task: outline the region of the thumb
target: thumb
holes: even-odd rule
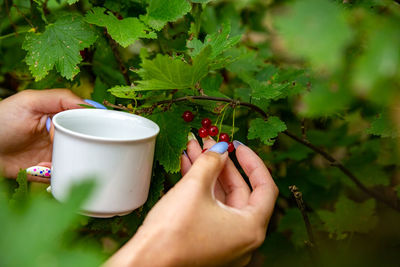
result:
[[[194,180],[207,192],[212,192],[216,181],[220,173],[224,167],[228,156],[226,152],[228,148],[228,144],[225,142],[219,142],[212,147],[205,153],[200,156],[194,163],[190,169],[182,179],[186,181]]]

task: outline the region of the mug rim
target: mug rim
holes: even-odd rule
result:
[[[142,141],[154,138],[159,134],[160,130],[159,126],[151,120],[141,116],[134,114],[113,110],[96,109],[88,108],[86,109],[72,109],[63,111],[58,113],[52,118],[52,122],[55,128],[56,129],[66,134],[85,139],[97,141],[119,142],[123,142]],[[58,118],[64,116],[68,113],[75,113],[77,112],[86,112],[109,113],[114,113],[119,116],[123,116],[128,117],[139,119],[151,125],[155,129],[155,133],[145,137],[139,138],[115,138],[94,136],[92,135],[80,133],[69,129],[59,124],[57,121]]]

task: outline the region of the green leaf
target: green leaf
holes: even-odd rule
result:
[[[82,240],[74,240],[76,233],[70,229],[79,224],[81,216],[77,213],[81,204],[83,203],[92,187],[87,184],[77,187],[74,186],[68,201],[62,204],[44,195],[34,195],[25,202],[26,206],[23,210],[17,211],[12,206],[0,201],[2,237],[0,239],[0,250],[8,252],[2,254],[0,261],[0,266],[59,266],[63,267],[72,266],[99,266],[104,259],[104,256],[94,249],[91,243],[87,242],[83,243]],[[24,251],[23,256],[21,256],[21,251]]]
[[[150,90],[186,89],[188,88],[192,88],[204,77],[208,74],[209,58],[211,51],[210,47],[206,48],[198,56],[193,59],[193,64],[191,65],[178,58],[172,58],[166,55],[159,54],[152,60],[145,59],[141,65],[143,67],[137,72],[143,80],[137,81],[138,85],[134,88],[135,91]]]
[[[354,82],[355,84],[362,93],[368,92],[379,80],[394,77],[399,74],[400,56],[399,48],[400,44],[400,32],[398,23],[392,23],[385,20],[376,19],[371,21],[369,26],[370,26],[371,31],[368,37],[368,41],[365,45],[365,51],[361,56],[356,64],[357,67],[353,76]],[[379,92],[382,92],[379,87]]]
[[[136,94],[134,90],[131,86],[116,86],[108,90],[111,94],[117,97],[121,98],[134,99],[136,98]]]
[[[27,34],[23,47],[27,52],[25,60],[28,65],[30,70],[36,81],[42,80],[55,65],[57,71],[64,77],[71,80],[79,71],[78,63],[83,60],[79,52],[93,44],[97,37],[93,29],[83,21],[82,17],[78,15],[67,15],[61,17],[53,24],[49,24],[43,33]]]
[[[272,116],[270,117],[269,117],[267,121],[264,120],[260,118],[255,119],[250,122],[250,126],[248,134],[248,139],[254,139],[259,138],[264,144],[269,145],[273,145],[275,140],[273,139],[278,136],[278,132],[279,133],[286,130],[287,128],[284,122],[281,121],[278,117]]]
[[[315,81],[312,85],[311,91],[304,95],[304,108],[305,109],[301,110],[302,115],[309,117],[318,117],[331,116],[341,112],[343,113],[348,107],[352,100],[351,93],[349,89],[343,87],[337,88],[337,84],[333,82],[331,84],[325,81]]]
[[[160,132],[157,138],[156,147],[155,158],[164,168],[168,172],[174,173],[180,171],[180,157],[187,144],[187,137],[190,130],[190,125],[183,120],[181,116],[186,109],[174,106],[167,112],[160,112],[152,114],[149,118],[150,119],[157,123],[160,128]]]
[[[290,238],[294,244],[298,247],[303,247],[308,239],[308,238],[305,226],[301,212],[296,208],[290,208],[286,210],[284,215],[280,221],[278,225],[278,230],[279,232],[283,232],[290,231],[291,235]]]
[[[108,11],[104,8],[99,7],[95,7],[85,15],[85,22],[99,26],[106,27],[108,32],[112,38],[122,46],[126,47],[132,44],[140,38],[155,38],[158,36],[136,18],[131,18],[131,17],[120,20],[112,14],[112,12]]]
[[[18,203],[26,201],[26,199],[28,195],[28,190],[27,175],[26,170],[20,170],[17,176],[17,178],[16,180],[18,184],[18,188],[16,188],[11,201],[13,203]]]
[[[147,15],[141,17],[142,20],[153,28],[157,30],[161,30],[167,22],[172,22],[182,17],[191,10],[191,4],[186,0],[167,0],[169,1],[161,0],[148,0],[149,4],[147,11]]]
[[[210,58],[214,59],[225,51],[229,49],[238,43],[241,39],[241,35],[230,37],[231,29],[231,23],[226,23],[228,24],[223,24],[221,30],[215,33],[207,35],[204,40],[204,43],[199,40],[195,38],[192,40],[187,42],[187,47],[193,49],[190,53],[191,57],[196,56],[206,47],[210,44],[212,51]]]
[[[298,56],[308,59],[317,67],[332,68],[336,66],[340,63],[342,52],[349,41],[351,37],[351,33],[345,19],[344,12],[339,5],[327,0],[300,0],[290,5],[288,15],[276,17],[276,22],[279,33],[283,38],[285,44],[288,50]]]
[[[335,212],[324,210],[317,210],[316,212],[324,224],[324,228],[329,232],[331,237],[334,237],[339,240],[347,237],[347,234],[355,232],[360,233],[367,233],[375,227],[378,221],[378,219],[375,213],[375,209],[376,203],[374,199],[370,199],[362,203],[355,202],[343,196],[341,196],[335,205]]]
[[[67,0],[67,2],[70,6],[71,5],[78,2],[80,0]]]
[[[396,138],[400,136],[400,133],[398,129],[394,124],[388,113],[384,112],[384,113],[379,114],[379,116],[372,121],[370,128],[369,128],[365,131],[369,134],[385,137]]]

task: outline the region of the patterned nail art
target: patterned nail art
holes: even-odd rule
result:
[[[35,176],[45,177],[50,178],[51,176],[51,169],[46,167],[40,166],[34,166],[26,169],[27,174],[29,174]]]

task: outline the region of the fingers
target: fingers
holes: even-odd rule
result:
[[[227,147],[226,143],[222,142],[217,144],[206,153],[204,153],[195,161],[190,169],[182,179],[182,180],[187,181],[194,181],[199,184],[204,191],[211,193],[214,187],[216,181],[225,164],[227,157]]]
[[[189,158],[185,152],[183,155],[182,153],[181,160],[181,173],[183,177],[189,170],[192,165],[192,164]]]
[[[239,163],[249,178],[253,191],[250,195],[248,202],[249,206],[255,209],[256,213],[260,219],[262,223],[267,223],[268,219],[272,214],[276,199],[278,195],[278,190],[268,170],[261,159],[251,149],[246,146],[235,144],[239,146],[237,146],[236,151],[236,155]]]
[[[26,90],[21,93],[25,94],[23,98],[26,102],[26,106],[36,113],[43,114],[55,114],[64,110],[82,108],[79,104],[87,104],[87,103],[67,89],[52,89],[50,90],[40,90],[35,91],[31,90]]]
[[[187,154],[191,162],[190,166],[189,167],[186,163],[184,167],[182,164],[182,175],[186,174],[193,162],[195,162],[197,158],[201,155],[202,155],[202,149],[195,136],[192,132],[190,132],[188,137]],[[215,198],[223,203],[225,203],[225,193],[218,179],[217,180],[214,189],[214,194]]]
[[[221,185],[226,195],[226,200],[225,204],[232,207],[237,208],[242,208],[248,204],[248,199],[250,195],[250,190],[247,184],[244,180],[232,161],[228,158],[224,168],[221,173],[219,179]],[[212,138],[208,137],[203,139],[204,147],[207,148],[211,147],[212,145],[216,143]]]

